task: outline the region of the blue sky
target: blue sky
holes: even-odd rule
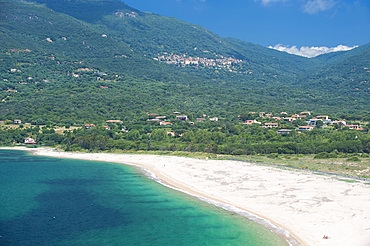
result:
[[[233,37],[267,47],[271,46],[288,52],[294,49],[299,51],[303,48],[309,49],[313,47],[317,50],[336,47],[352,47],[370,42],[370,0],[245,0],[122,0],[127,4],[140,10],[178,18],[187,22],[200,25],[224,37]]]

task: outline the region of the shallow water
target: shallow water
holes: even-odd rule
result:
[[[106,245],[262,245],[287,245],[284,241],[267,229],[250,220],[164,186],[145,176],[141,171],[134,167],[111,163],[52,158],[35,156],[23,151],[0,150],[0,245]]]

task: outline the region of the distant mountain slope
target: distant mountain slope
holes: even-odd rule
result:
[[[54,11],[67,14],[81,20],[96,24],[95,27],[102,32],[108,34],[116,40],[121,41],[129,46],[134,50],[155,58],[160,54],[167,53],[172,53],[180,55],[185,54],[192,57],[198,57],[215,58],[219,55],[244,60],[243,69],[255,70],[259,73],[285,75],[297,74],[298,72],[307,70],[318,62],[301,57],[294,56],[281,52],[276,52],[270,49],[257,45],[230,38],[226,39],[200,26],[184,22],[175,18],[162,16],[134,9],[119,1],[115,0],[77,0],[73,1],[63,0],[36,0],[36,2],[43,3]]]
[[[321,67],[297,81],[297,87],[313,92],[320,90],[324,100],[328,101],[328,104],[341,106],[337,103],[342,101],[342,105],[346,105],[353,110],[360,108],[364,105],[368,111],[370,103],[370,42],[353,50],[346,52],[330,54],[317,58],[327,60],[328,65]]]
[[[6,3],[6,13],[3,12],[4,18],[1,27],[3,43],[1,44],[3,48],[12,48],[16,47],[43,50],[47,52],[57,52],[60,54],[64,54],[69,57],[82,58],[89,58],[112,57],[123,54],[128,56],[133,55],[128,46],[118,42],[109,37],[104,37],[103,34],[89,27],[89,25],[68,16],[59,14],[47,8],[33,4],[24,3],[20,4],[11,1]]]
[[[369,49],[370,45],[370,43],[367,43],[367,44],[360,46],[354,49],[348,51],[334,52],[325,54],[312,58],[312,60],[317,60],[324,63],[324,65],[328,65],[339,62],[356,55],[365,52]]]
[[[90,23],[95,23],[99,21],[107,15],[114,13],[118,9],[124,9],[128,11],[139,11],[130,7],[121,1],[115,0],[31,0],[28,2],[33,2],[43,4],[47,7],[57,12],[66,14],[71,16],[82,21]]]

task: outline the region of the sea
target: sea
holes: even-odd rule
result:
[[[8,150],[0,150],[0,246],[55,246],[59,245],[78,246],[154,245],[158,246],[227,245],[276,246],[287,245],[287,242],[265,227],[252,220],[238,214],[161,184],[137,167],[119,164],[35,156],[26,151]]]

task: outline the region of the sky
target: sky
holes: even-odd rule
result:
[[[179,19],[184,21],[202,26],[223,37],[232,37],[256,44],[307,57],[313,57],[320,54],[336,51],[347,50],[370,42],[370,0],[365,0],[123,0],[126,4],[137,9]]]

